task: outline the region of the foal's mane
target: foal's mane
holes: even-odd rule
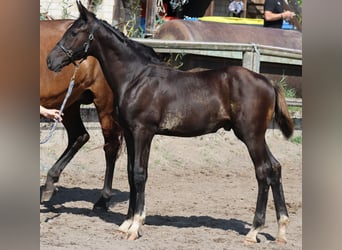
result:
[[[103,24],[103,26],[117,37],[120,41],[128,46],[132,49],[133,49],[135,53],[141,56],[146,60],[152,63],[157,64],[164,64],[160,59],[157,53],[150,47],[138,42],[134,41],[130,39],[126,36],[118,29],[112,26],[107,22],[104,20],[97,19]]]

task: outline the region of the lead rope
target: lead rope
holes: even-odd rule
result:
[[[60,109],[59,112],[59,117],[62,114],[66,103],[72,91],[74,84],[75,77],[78,70],[79,66],[82,61],[78,64],[75,64],[75,67],[73,75],[69,84],[69,86],[67,92]],[[54,124],[50,130],[48,134],[44,139],[40,141],[40,144],[43,144],[47,142],[52,136],[54,132],[59,121],[57,120],[55,120]]]

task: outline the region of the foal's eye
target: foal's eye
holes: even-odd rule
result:
[[[74,31],[72,31],[71,34],[72,37],[75,37],[77,33]]]

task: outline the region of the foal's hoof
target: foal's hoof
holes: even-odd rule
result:
[[[258,242],[257,239],[257,231],[253,230],[249,230],[251,231],[245,236],[244,243],[246,245],[253,245]]]
[[[280,244],[282,245],[287,244],[287,239],[285,238],[278,238],[277,236],[276,241],[277,242],[275,243]]]
[[[139,238],[139,235],[135,233],[130,233],[122,231],[122,230],[117,229],[116,228],[115,233],[118,235],[127,240],[131,241],[135,240]]]
[[[257,240],[255,239],[246,237],[244,241],[244,244],[247,245],[253,245],[257,243]]]
[[[127,237],[127,232],[124,232],[118,229],[117,228],[114,232],[114,234],[115,234],[122,238],[122,239],[126,239]]]
[[[139,235],[135,233],[130,233],[132,234],[127,234],[126,239],[127,240],[131,240],[129,241],[135,240],[139,238]]]

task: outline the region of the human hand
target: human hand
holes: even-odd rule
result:
[[[53,109],[52,110],[48,110],[50,111],[49,114],[50,117],[48,118],[50,118],[56,121],[56,120],[60,122],[62,122],[62,118],[63,112],[60,116],[59,114],[59,110]]]
[[[64,114],[59,115],[59,110],[55,109],[48,109],[42,106],[40,106],[40,114],[47,118],[48,118],[59,121],[60,122],[62,121],[62,117],[60,117]]]
[[[292,19],[296,14],[294,12],[288,11],[286,11],[282,13],[282,16],[284,20],[288,21]]]

